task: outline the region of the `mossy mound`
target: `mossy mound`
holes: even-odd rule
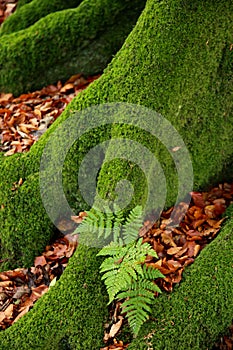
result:
[[[69,9],[52,13],[44,17],[33,25],[22,31],[3,36],[0,41],[0,91],[11,92],[16,95],[40,88],[44,86],[58,81],[68,79],[71,75],[81,72],[88,75],[94,74],[102,71],[113,56],[121,46],[135,23],[146,1],[138,0],[132,4],[130,1],[117,0],[114,4],[109,0],[84,0],[76,9]],[[22,12],[27,6],[31,6],[31,3],[22,7]]]
[[[65,9],[78,7],[82,0],[70,0],[66,1],[58,0],[51,1],[37,0],[33,0],[29,2],[19,6],[17,6],[17,11],[5,20],[0,29],[0,35],[9,34],[27,28],[36,22],[41,18],[51,13]]]

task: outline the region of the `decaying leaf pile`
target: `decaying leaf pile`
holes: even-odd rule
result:
[[[6,156],[27,151],[39,138],[47,129],[50,124],[60,115],[67,105],[79,92],[83,90],[93,81],[100,76],[95,76],[86,78],[81,74],[73,75],[64,85],[60,81],[55,85],[50,85],[39,91],[33,92],[28,94],[24,94],[15,99],[11,93],[3,94],[5,93],[0,94],[0,151],[4,151]]]
[[[233,185],[225,183],[207,192],[200,193],[196,192],[191,193],[192,199],[192,203],[178,227],[174,227],[175,223],[187,208],[187,203],[180,203],[175,212],[171,220],[170,215],[173,209],[172,207],[167,211],[162,213],[160,220],[148,231],[146,231],[146,226],[149,222],[144,226],[140,233],[144,242],[148,242],[153,246],[159,257],[158,262],[153,258],[147,257],[146,264],[157,268],[167,277],[161,280],[161,288],[167,291],[172,291],[174,284],[179,283],[184,267],[193,263],[196,256],[216,235],[219,230],[224,219],[221,216],[233,199]]]

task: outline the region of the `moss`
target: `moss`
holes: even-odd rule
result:
[[[233,149],[231,135],[233,126],[232,117],[233,86],[232,81],[233,71],[232,58],[233,52],[230,48],[233,39],[231,31],[232,11],[232,3],[227,1],[223,3],[200,2],[191,4],[187,1],[174,1],[170,3],[147,2],[147,6],[134,29],[125,42],[122,48],[105,71],[104,75],[88,89],[71,103],[70,107],[64,113],[62,118],[69,116],[69,109],[76,110],[106,102],[124,102],[142,105],[159,113],[170,121],[175,127],[183,139],[191,156],[194,173],[194,189],[204,189],[218,182],[232,178],[231,167]],[[125,136],[146,146],[158,157],[168,182],[166,203],[167,207],[173,204],[177,193],[177,176],[172,158],[161,143],[144,133],[140,133],[136,130],[114,126],[112,130],[112,137]],[[105,167],[100,173],[99,184],[103,197],[108,193],[109,198],[115,198],[114,190],[118,181],[125,177],[126,167],[114,164],[109,168]],[[136,183],[141,180],[140,174],[135,172],[134,182],[137,189],[136,203],[144,199],[146,186]],[[108,157],[115,156],[121,151],[108,149]],[[116,120],[121,122],[124,111],[121,116],[117,115]],[[131,168],[127,166],[129,174]],[[113,178],[111,168],[114,172]]]
[[[85,0],[76,9],[69,9],[52,13],[40,20],[30,27],[19,32],[3,36],[0,41],[0,91],[9,91],[17,95],[42,87],[47,84],[54,83],[58,80],[65,80],[73,74],[80,72],[87,74],[93,74],[102,71],[114,54],[120,47],[135,23],[145,2],[146,1],[138,0],[132,5],[131,1],[116,0],[113,7],[111,0],[98,0],[97,2],[93,0]]]
[[[96,258],[96,250],[79,246],[74,255],[70,260],[65,272],[55,286],[50,289],[41,299],[37,301],[33,309],[11,327],[5,331],[0,333],[0,346],[2,350],[11,348],[16,350],[20,349],[24,350],[33,349],[49,349],[53,350],[64,349],[98,349],[102,346],[103,330],[103,322],[107,320],[108,313],[107,306],[108,299],[98,272],[98,267],[101,260]]]
[[[81,2],[83,0],[75,0],[61,1],[63,0],[57,1],[58,0],[51,1],[37,0],[33,0],[28,3],[23,4],[26,6],[21,5],[16,9],[18,10],[5,20],[0,30],[0,35],[9,34],[27,28],[33,24],[41,18],[51,13],[65,9],[77,7]]]
[[[174,125],[182,137],[191,155],[194,172],[194,187],[200,189],[222,180],[226,178],[225,170],[232,157],[232,141],[230,137],[232,130],[232,75],[233,71],[232,60],[233,52],[229,49],[233,39],[230,30],[232,3],[225,1],[222,5],[218,2],[214,5],[208,1],[195,4],[187,1],[168,3],[148,2],[144,14],[139,20],[138,25],[128,38],[122,49],[108,67],[108,71],[99,83],[101,87],[101,96],[109,101],[125,101],[137,104],[142,104],[159,112]],[[157,140],[150,140],[147,135],[139,134],[137,130],[126,133],[125,128],[113,128],[113,137],[124,134],[153,149],[163,168],[168,180],[167,191],[167,206],[173,205],[174,201],[175,175],[169,154],[164,152],[163,147]],[[120,180],[125,171],[125,167],[119,167],[115,172],[114,181],[107,185],[109,169],[103,171],[101,177],[103,193],[114,193],[115,184]],[[138,190],[138,198],[142,198],[144,187]],[[109,156],[116,154],[116,149],[109,149]],[[91,93],[87,96],[91,101]],[[141,177],[136,175],[135,181]],[[124,61],[124,69],[121,68]]]
[[[153,316],[152,320],[146,324],[138,338],[132,342],[129,349],[148,349],[149,346],[154,349],[172,350],[175,349],[191,349],[198,350],[211,349],[219,338],[231,324],[232,320],[233,296],[233,284],[229,283],[233,277],[232,259],[233,249],[233,220],[231,219],[221,232],[217,238],[203,250],[193,265],[186,269],[181,284],[170,294],[163,294],[155,301],[152,314]]]
[[[36,173],[29,176],[25,182],[19,187],[13,183],[2,203],[4,207],[1,212],[2,217],[8,217],[8,220],[2,220],[1,233],[1,257],[6,260],[3,264],[2,269],[6,270],[14,266],[31,266],[33,261],[34,257],[38,255],[44,250],[45,242],[49,242],[55,231],[53,226],[46,213],[41,200],[38,174]],[[16,184],[21,176],[16,176]],[[41,210],[37,211],[39,207]]]
[[[32,1],[34,0],[18,0],[17,7],[17,9],[15,10],[17,10],[23,6],[31,2]]]

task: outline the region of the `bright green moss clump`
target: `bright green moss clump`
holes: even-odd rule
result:
[[[78,72],[82,72],[88,75],[102,71],[120,47],[135,23],[145,3],[143,0],[138,0],[133,3],[129,1],[117,0],[114,4],[109,0],[85,0],[76,9],[69,9],[52,13],[43,18],[30,27],[22,31],[3,36],[0,41],[0,91],[8,92],[9,91],[17,95],[33,90],[58,81],[67,79],[72,75]],[[22,11],[28,6],[32,6],[29,4],[22,7]]]
[[[40,0],[33,0],[28,3],[24,4],[24,6],[17,7],[17,11],[10,16],[3,24],[0,29],[0,35],[7,34],[21,30],[27,28],[33,24],[41,18],[51,13],[65,9],[77,7],[81,2],[83,0],[65,0],[67,1],[59,0],[48,1]]]

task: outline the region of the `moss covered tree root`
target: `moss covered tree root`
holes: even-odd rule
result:
[[[78,72],[82,72],[89,75],[102,71],[123,43],[136,21],[145,3],[143,0],[136,0],[133,4],[129,1],[118,0],[113,3],[108,0],[84,0],[78,7],[52,13],[42,18],[33,25],[24,30],[0,37],[0,91],[9,91],[17,95],[27,92],[58,81],[59,79],[63,80]],[[37,0],[23,6],[19,11],[19,17],[23,11],[23,19],[27,27],[27,18],[30,14],[30,8],[34,14],[34,7],[38,8],[39,4]],[[42,6],[41,11],[37,16],[42,16],[44,10]]]
[[[148,0],[146,6],[135,27],[116,56],[98,81],[91,85],[73,101],[59,118],[26,155],[17,155],[7,159],[1,156],[1,180],[0,187],[2,253],[4,258],[11,259],[8,266],[23,263],[29,265],[36,253],[36,242],[47,243],[53,232],[53,228],[39,198],[38,175],[40,158],[46,143],[61,123],[70,116],[72,111],[107,102],[125,102],[143,105],[160,113],[174,125],[182,137],[192,157],[196,189],[205,188],[214,182],[226,180],[232,170],[233,93],[232,34],[233,1],[175,0],[160,1]],[[152,343],[155,349],[193,348],[203,350],[211,346],[218,336],[231,323],[232,296],[232,221],[205,251],[190,269],[181,285],[170,298],[166,294],[155,301],[154,320],[142,330],[140,343],[135,339],[130,348],[145,347],[142,339]],[[66,342],[73,349],[98,349],[102,335],[102,326],[107,312],[98,277],[98,262],[92,249],[80,246],[60,281],[43,297],[29,314],[1,335],[2,348],[18,346],[21,337],[24,348],[33,348],[33,336],[37,343],[59,350]],[[123,135],[147,145],[147,134],[141,134],[125,127],[114,127],[103,127],[86,135],[73,146],[64,166],[64,183],[73,206],[70,186],[84,154],[92,147],[111,137]],[[99,176],[99,186],[111,194],[114,189],[108,175],[117,182],[127,172],[131,175],[137,189],[137,180],[140,175],[137,169],[130,173],[131,167],[118,161],[110,167],[109,171],[101,170]],[[167,204],[173,204],[176,180],[169,170],[174,171],[169,158],[155,141],[148,143],[159,159],[168,178],[168,189]],[[137,193],[138,202],[145,197],[145,184],[140,181]],[[24,184],[12,193],[12,184],[22,176]],[[166,311],[165,322],[158,316],[156,309],[163,314],[163,307]],[[154,330],[153,323],[159,328],[149,340],[149,331]],[[87,278],[89,289],[83,290],[80,286]],[[83,209],[83,202],[78,198],[76,210]],[[80,118],[76,126],[83,127],[86,121]],[[53,155],[58,158],[61,150],[58,146]],[[76,329],[76,315],[81,328]],[[55,302],[57,314],[50,303]],[[36,44],[37,38],[31,37],[32,43]],[[86,335],[85,344],[80,330]],[[89,299],[93,292],[97,299]],[[30,77],[26,74],[25,87]],[[55,342],[51,346],[51,333]],[[64,323],[59,317],[64,313]],[[87,308],[88,312],[83,312],[82,307]],[[8,84],[15,84],[11,78]],[[89,313],[89,305],[94,314]],[[28,208],[25,212],[25,202]]]
[[[57,0],[51,1],[32,0],[30,3],[22,4],[26,6],[17,5],[17,10],[9,17],[5,20],[0,29],[0,35],[9,34],[27,28],[36,22],[43,17],[49,14],[54,12],[59,11],[70,8],[75,8],[80,4],[82,0],[75,0],[61,1]]]

